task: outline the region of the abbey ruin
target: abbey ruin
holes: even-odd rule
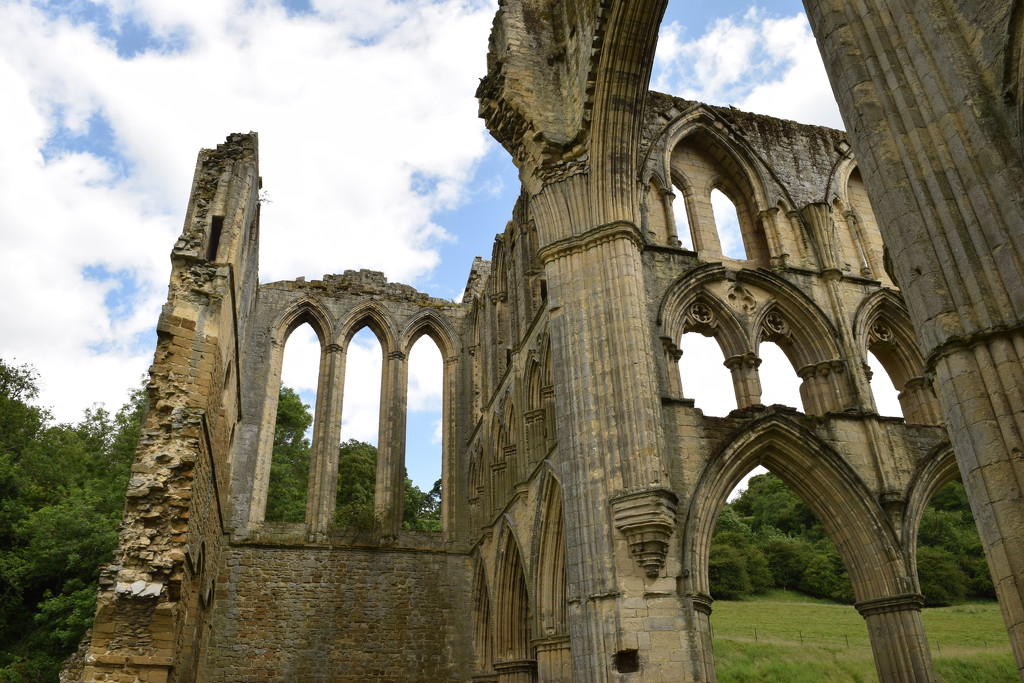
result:
[[[934,681],[916,571],[915,540],[922,509],[939,486],[962,474],[974,509],[1018,666],[1024,666],[1024,212],[1020,194],[1024,148],[1024,7],[1006,0],[804,0],[849,132],[806,126],[647,91],[664,0],[504,0],[493,23],[487,69],[478,91],[481,117],[518,167],[523,191],[488,260],[473,262],[461,304],[435,299],[369,271],[259,284],[260,179],[256,134],[235,135],[199,156],[183,231],[171,254],[173,270],[148,388],[149,406],[129,487],[118,555],[103,573],[84,681],[709,681],[715,678],[707,552],[715,521],[730,490],[758,463],[782,477],[821,519],[844,559],[882,681]],[[366,326],[379,338],[384,357],[376,501],[383,525],[373,534],[332,526],[347,345]],[[305,523],[263,521],[284,343],[295,328],[308,322],[320,338],[321,358]],[[409,348],[424,334],[436,341],[444,360],[442,532],[404,531],[400,524]],[[732,375],[738,409],[725,418],[706,417],[695,407],[677,367],[679,338],[688,331],[715,337]],[[801,379],[802,407],[763,406],[758,370],[761,343],[777,342]],[[717,188],[736,204],[746,259],[725,257],[708,198]],[[865,362],[870,349],[899,388],[905,421],[876,415]],[[684,204],[691,235],[678,235],[675,212]]]

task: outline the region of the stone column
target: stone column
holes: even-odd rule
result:
[[[570,639],[568,635],[561,635],[533,641],[537,656],[537,680],[547,683],[569,683],[573,680],[571,654]]]
[[[883,681],[929,682],[935,680],[930,651],[921,618],[922,596],[918,594],[904,594],[858,602],[855,606],[865,619],[879,679]]]
[[[683,392],[678,364],[683,353],[670,337],[661,337],[662,344],[664,355],[664,364],[667,395],[671,398],[683,398]]]
[[[663,445],[658,379],[649,329],[645,322],[640,232],[631,222],[615,222],[554,243],[540,250],[548,277],[551,311],[550,326],[557,384],[557,431],[562,460],[562,482],[565,508],[574,673],[580,680],[613,680],[616,653],[636,649],[649,680],[681,680],[675,668],[685,659],[682,610],[664,616],[657,626],[666,630],[643,638],[649,627],[645,582],[659,579],[675,524],[675,496],[664,488],[669,483],[660,461]]]
[[[669,246],[678,247],[682,247],[682,243],[678,235],[677,221],[673,207],[673,203],[676,195],[670,187],[661,189],[661,197],[663,204],[664,215],[667,217],[667,226],[668,242]]]
[[[800,393],[807,414],[823,415],[828,412],[842,410],[845,406],[842,389],[842,384],[845,380],[838,374],[844,370],[842,361],[832,360],[806,366],[798,370],[797,374],[803,380],[800,387]]]
[[[340,345],[331,343],[325,347],[321,357],[321,365],[314,421],[314,430],[307,499],[307,514],[308,532],[311,537],[321,537],[332,522],[336,501],[338,466],[338,453],[340,438],[346,355]]]
[[[741,409],[761,404],[761,384],[759,379],[758,368],[762,360],[752,353],[745,354],[732,356],[724,361],[724,365],[730,370],[737,402],[737,407]]]
[[[527,442],[528,460],[531,465],[544,458],[546,447],[544,429],[544,422],[545,412],[543,408],[534,410],[530,411],[525,414],[525,422],[527,438]]]
[[[898,397],[907,424],[917,424],[936,425],[943,424],[942,416],[939,412],[935,394],[929,381],[923,377],[913,377],[906,382]]]
[[[545,451],[550,450],[557,441],[557,436],[555,416],[555,391],[553,386],[546,386],[541,389],[545,423],[546,427],[546,436]]]
[[[385,534],[397,534],[401,527],[403,507],[407,393],[408,387],[408,367],[406,355],[398,350],[387,354],[382,370],[378,456],[376,473],[375,504],[381,523],[381,531]]]
[[[979,55],[993,27],[1010,25],[1012,2],[956,5],[939,0],[804,0],[891,258],[930,371],[981,536],[1018,666],[1024,671],[1024,456],[1024,263],[1024,208],[1018,199],[1024,182],[1024,159],[1013,137],[1022,101],[1009,108],[1004,100],[1003,54]],[[1006,46],[1005,36],[995,44]]]
[[[498,675],[497,678],[498,683],[536,683],[537,662],[535,660],[516,660],[512,661],[495,662],[494,668]]]

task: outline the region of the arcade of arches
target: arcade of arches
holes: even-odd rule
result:
[[[259,177],[256,134],[238,135],[200,154],[183,233],[173,248],[170,295],[161,315],[146,418],[128,495],[116,564],[104,569],[85,680],[247,680],[714,681],[707,557],[716,516],[732,487],[757,464],[766,465],[800,495],[825,526],[845,562],[882,681],[934,681],[915,567],[916,526],[926,501],[960,469],[974,509],[1015,655],[1024,665],[1024,459],[1024,331],[1021,87],[1024,12],[1011,0],[977,3],[940,0],[805,0],[850,133],[797,124],[647,91],[663,0],[505,0],[493,23],[487,69],[478,91],[481,117],[518,166],[524,190],[489,260],[474,260],[461,303],[434,299],[368,270],[267,285],[258,283]],[[331,524],[348,344],[363,327],[377,336],[382,356],[376,527],[356,530]],[[284,342],[303,323],[315,330],[320,355],[305,517],[290,523],[265,520],[271,446]],[[426,334],[443,356],[442,532],[400,529],[409,349]],[[678,370],[680,339],[689,332],[713,338],[722,352],[738,408],[723,418],[703,415]],[[800,407],[763,406],[759,349],[775,343],[800,380]],[[870,351],[897,387],[904,420],[878,416],[866,362]],[[735,206],[740,246],[724,244],[712,195]]]

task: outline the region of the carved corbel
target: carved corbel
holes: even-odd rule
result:
[[[631,554],[639,566],[644,569],[648,577],[653,578],[658,577],[665,564],[670,539],[675,527],[678,499],[674,493],[665,489],[649,489],[614,496],[611,500],[613,519],[616,528],[626,537]]]

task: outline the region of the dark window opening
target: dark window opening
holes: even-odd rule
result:
[[[206,260],[211,261],[215,261],[223,228],[224,216],[213,216],[211,222],[209,236],[206,253]]]

